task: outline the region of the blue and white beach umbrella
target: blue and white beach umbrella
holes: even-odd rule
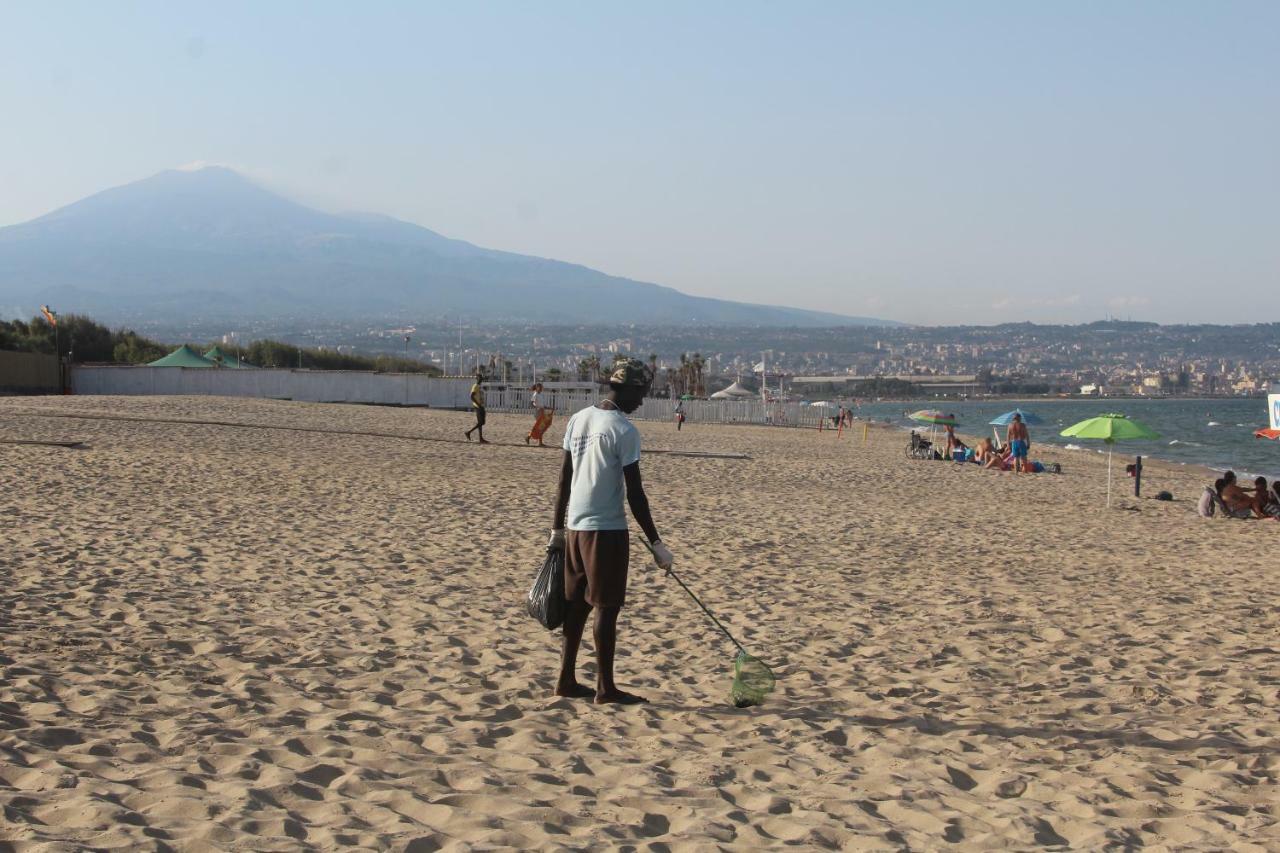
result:
[[[1018,408],[1000,415],[988,423],[993,426],[993,435],[998,446],[1000,442],[999,432],[994,429],[995,427],[1008,426],[1012,421],[1014,415],[1021,415],[1023,423],[1029,425],[1038,425],[1043,423],[1042,419],[1032,413],[1024,411],[1019,408]]]
[[[1029,425],[1038,425],[1043,423],[1042,419],[1037,416],[1033,413],[1024,411],[1018,408],[1000,415],[989,422],[990,425],[997,426],[1006,426],[1011,423],[1015,415],[1020,415],[1023,422]]]

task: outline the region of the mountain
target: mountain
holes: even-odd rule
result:
[[[0,306],[51,304],[61,310],[115,320],[141,316],[162,320],[288,316],[331,320],[399,314],[412,318],[458,312],[481,319],[566,323],[613,321],[654,324],[830,326],[839,325],[895,325],[873,319],[696,297],[662,286],[611,276],[580,265],[481,248],[390,217],[366,214],[338,215],[316,210],[274,194],[228,168],[210,167],[194,171],[169,171],[94,195],[26,223],[0,228]]]

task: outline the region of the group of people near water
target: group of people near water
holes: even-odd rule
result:
[[[1208,518],[1219,512],[1225,517],[1236,518],[1280,519],[1280,480],[1276,480],[1269,486],[1265,477],[1256,477],[1252,486],[1239,485],[1235,472],[1229,470],[1210,487],[1206,486],[1198,505],[1199,514]]]
[[[954,424],[944,424],[946,444],[944,458],[959,461],[973,462],[989,469],[1026,473],[1044,471],[1043,463],[1031,461],[1029,457],[1031,442],[1028,428],[1020,414],[1014,414],[1006,431],[1006,441],[1002,447],[992,438],[982,438],[975,448],[970,448],[956,435]]]

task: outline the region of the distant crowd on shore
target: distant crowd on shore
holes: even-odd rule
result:
[[[1206,518],[1220,513],[1223,517],[1244,519],[1251,518],[1280,520],[1280,480],[1275,480],[1269,487],[1265,478],[1260,476],[1255,478],[1253,486],[1243,486],[1238,483],[1236,474],[1228,469],[1222,477],[1217,479],[1212,487],[1206,486],[1198,504],[1198,513]]]

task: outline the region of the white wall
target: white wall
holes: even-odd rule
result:
[[[466,408],[472,380],[435,378],[420,374],[385,374],[360,371],[320,371],[264,368],[260,369],[182,368],[133,366],[74,366],[70,375],[73,394],[148,395],[208,395],[287,399],[312,402],[340,402],[430,406],[441,408]]]
[[[330,371],[264,368],[256,369],[185,368],[132,366],[72,366],[71,383],[73,394],[96,395],[205,395],[287,399],[312,402],[337,402],[422,406],[468,409],[471,378],[435,378],[420,374],[375,373],[362,371]],[[765,403],[756,397],[743,401],[719,400],[685,400],[686,425],[701,423],[737,423],[816,428],[821,417],[835,415],[835,410],[790,403]],[[596,403],[604,394],[593,382],[544,383],[543,404],[564,415]],[[528,387],[494,382],[485,385],[487,407],[493,412],[531,412]],[[672,421],[677,400],[650,398],[631,417],[642,420]]]

